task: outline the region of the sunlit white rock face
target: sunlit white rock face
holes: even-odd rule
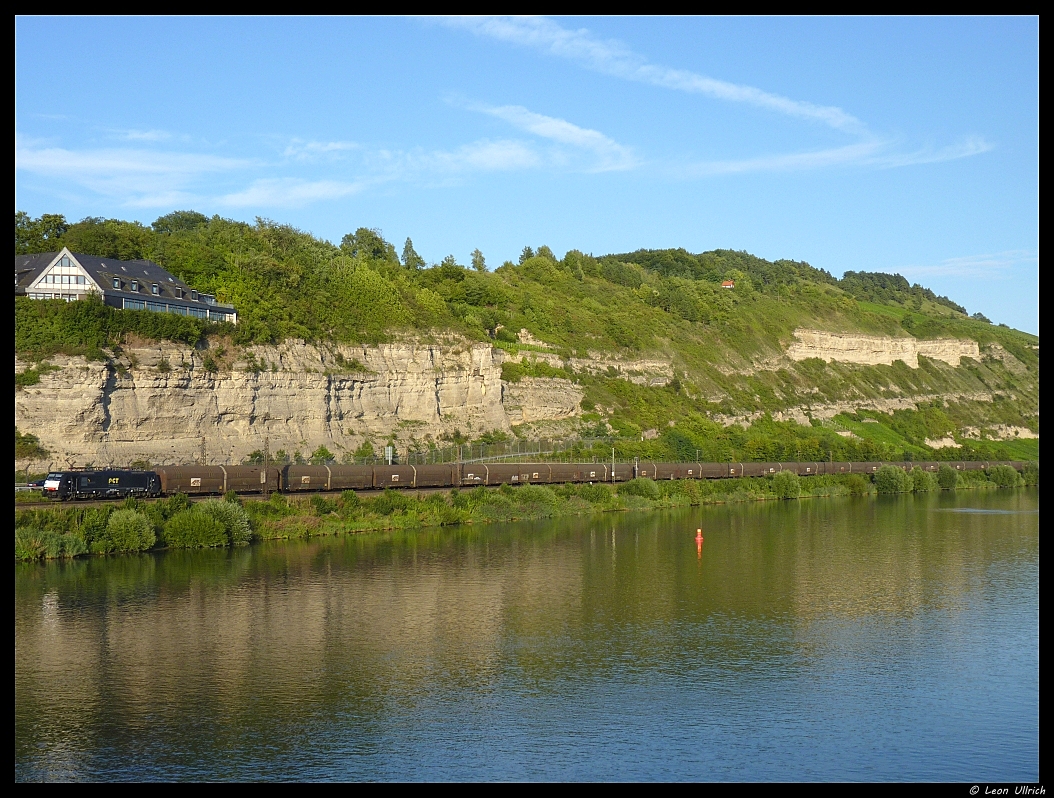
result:
[[[39,383],[15,391],[15,427],[37,436],[56,466],[134,462],[181,463],[198,461],[204,438],[209,462],[238,462],[267,442],[271,450],[308,454],[323,445],[339,459],[366,440],[380,445],[393,436],[399,449],[457,431],[470,437],[523,424],[533,434],[573,434],[581,414],[582,388],[571,379],[526,376],[513,383],[500,379],[505,352],[488,344],[450,337],[428,341],[413,339],[376,346],[314,345],[297,340],[235,351],[229,342],[213,341],[206,351],[165,342],[129,342],[112,365],[63,355],[50,360],[59,369],[41,374]],[[798,330],[790,349],[773,357],[774,363],[815,358],[867,365],[890,365],[898,359],[917,369],[919,355],[959,366],[962,357],[981,358],[976,341],[944,338],[936,341]],[[534,349],[516,355],[580,373],[603,375],[657,388],[673,378],[672,363],[663,359],[629,359],[598,352],[566,359],[538,341]],[[789,407],[772,415],[776,419],[806,423],[860,407],[890,412],[936,397],[904,395]],[[713,416],[720,423],[750,423],[761,411],[741,416]],[[944,399],[987,401],[990,394],[947,394]],[[986,351],[986,356],[1019,365],[1009,353]],[[15,361],[16,374],[31,365]]]
[[[980,354],[977,342],[969,339],[949,339],[919,340],[911,337],[899,338],[894,337],[831,333],[822,331],[799,329],[794,334],[796,339],[787,350],[787,355],[792,359],[798,361],[810,358],[819,358],[827,362],[835,361],[867,365],[891,365],[899,359],[912,368],[918,368],[918,357],[922,356],[945,362],[955,367],[959,366],[962,356],[980,360]]]
[[[201,351],[166,343],[126,347],[115,367],[77,357],[51,359],[61,369],[43,375],[38,384],[15,392],[15,426],[38,436],[56,463],[113,462],[147,459],[156,462],[185,462],[198,458],[204,437],[211,462],[237,462],[268,440],[271,451],[310,451],[322,444],[338,455],[354,449],[364,440],[383,441],[394,433],[401,441],[460,430],[465,433],[511,429],[502,402],[501,363],[505,354],[489,345],[464,342],[391,344],[374,347],[316,347],[297,340],[277,346],[257,346],[239,353],[238,361],[224,364],[217,349]],[[217,372],[206,371],[205,360],[210,356],[221,364]],[[520,391],[527,406],[534,406],[529,385]],[[16,373],[27,366],[16,361]]]

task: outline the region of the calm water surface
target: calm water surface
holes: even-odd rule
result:
[[[1038,492],[1021,490],[913,497],[778,502],[488,527],[261,545],[234,550],[100,558],[15,568],[15,780],[228,779],[369,779],[1038,780]],[[698,551],[693,531],[702,524],[706,541]]]

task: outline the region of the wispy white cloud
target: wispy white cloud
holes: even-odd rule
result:
[[[1036,253],[1028,250],[1007,250],[1001,252],[980,254],[948,258],[937,263],[904,265],[882,271],[902,274],[907,277],[949,276],[967,278],[987,278],[996,277],[1015,268],[1026,267],[1033,269],[1038,266],[1038,257]]]
[[[979,155],[994,149],[994,145],[982,137],[970,135],[965,137],[956,143],[939,148],[926,148],[904,153],[888,152],[876,157],[873,161],[877,166],[890,168],[911,165],[945,162]]]
[[[171,133],[161,130],[133,130],[122,131],[121,137],[127,140],[134,141],[156,142],[169,140],[173,137]]]
[[[514,171],[537,168],[544,160],[529,144],[514,140],[488,140],[484,139],[464,145],[453,150],[420,150],[404,151],[380,150],[369,155],[367,159],[370,168],[393,179],[409,179],[434,175],[447,176],[471,172],[489,172]]]
[[[746,159],[700,162],[679,168],[680,173],[687,177],[756,172],[777,172],[796,171],[856,163],[859,163],[877,153],[882,144],[872,139],[866,141],[841,147],[807,152],[760,156]]]
[[[75,150],[52,146],[16,136],[15,171],[66,183],[66,187],[75,186],[107,196],[120,198],[130,205],[167,205],[172,197],[189,198],[188,189],[207,175],[244,169],[251,161],[204,154],[125,148]]]
[[[350,182],[331,180],[309,181],[296,178],[258,179],[245,189],[219,197],[217,201],[220,205],[235,207],[299,207],[319,201],[339,199],[360,192],[367,185],[362,182]]]
[[[326,142],[312,141],[306,141],[302,139],[294,138],[289,143],[283,153],[284,157],[300,160],[307,160],[325,156],[332,156],[339,153],[360,149],[360,145],[354,142],[344,141],[330,141]]]
[[[939,149],[922,149],[907,153],[893,152],[890,144],[876,137],[869,137],[859,142],[845,146],[812,151],[761,156],[745,159],[701,162],[677,167],[679,173],[687,177],[756,172],[787,172],[846,165],[872,166],[882,168],[891,168],[919,164],[936,163],[969,157],[989,151],[993,146],[981,137],[969,137],[955,144]]]
[[[597,160],[589,167],[589,171],[607,171],[631,169],[638,163],[630,147],[624,146],[598,131],[578,126],[566,120],[537,113],[518,105],[492,106],[480,104],[467,104],[468,108],[499,118],[520,129],[536,136],[593,153]]]
[[[545,17],[446,17],[435,19],[442,24],[467,30],[475,34],[534,48],[577,62],[595,71],[626,79],[690,93],[696,93],[731,102],[741,102],[792,116],[818,121],[837,129],[858,133],[866,132],[866,124],[838,107],[819,105],[774,94],[755,87],[721,80],[689,71],[652,64],[621,42],[601,39],[586,29],[570,30]]]
[[[528,47],[575,62],[590,70],[628,80],[723,101],[750,105],[787,116],[816,122],[855,138],[857,143],[814,151],[757,156],[748,158],[695,163],[677,172],[684,177],[753,172],[806,170],[842,166],[869,166],[873,168],[888,168],[947,161],[974,156],[991,150],[994,145],[977,136],[970,136],[953,145],[904,152],[899,150],[895,142],[871,131],[866,123],[842,108],[787,97],[752,86],[725,81],[691,71],[651,63],[622,42],[601,38],[584,28],[572,30],[544,17],[489,16],[429,18],[445,26],[466,30],[476,35]],[[607,161],[626,165],[634,163],[627,147],[623,159]],[[516,116],[510,110],[508,122]],[[519,126],[530,129],[524,120]],[[608,139],[615,148],[622,146]],[[515,105],[503,109],[519,109]]]

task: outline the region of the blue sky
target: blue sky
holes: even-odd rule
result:
[[[400,249],[407,235],[432,263],[451,253],[464,263],[477,246],[494,267],[529,245],[602,253],[664,247],[743,249],[763,257],[800,259],[838,275],[847,270],[898,272],[1000,322],[1038,333],[1038,20],[1034,18],[903,19],[609,18],[132,19],[23,17],[16,19],[16,210],[151,221],[170,210],[189,208],[239,219],[272,218],[334,241],[360,226],[379,228]]]

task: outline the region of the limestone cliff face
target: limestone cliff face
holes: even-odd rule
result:
[[[832,333],[814,330],[798,329],[794,334],[796,339],[787,350],[787,356],[796,361],[817,357],[827,362],[835,361],[867,365],[890,365],[899,359],[912,368],[918,368],[918,356],[922,356],[942,361],[956,367],[960,365],[962,356],[980,360],[979,348],[976,341],[965,339],[950,339],[920,340],[910,337],[900,338],[877,336]]]
[[[89,462],[123,464],[142,459],[157,463],[196,462],[204,438],[210,462],[239,462],[269,439],[270,450],[309,453],[322,444],[340,458],[367,440],[382,443],[394,434],[401,446],[458,430],[471,436],[526,423],[530,435],[575,434],[584,391],[569,379],[526,377],[512,384],[501,381],[501,366],[507,354],[488,344],[452,338],[433,343],[411,340],[378,346],[314,345],[292,340],[277,346],[257,346],[228,356],[216,340],[204,351],[167,343],[130,343],[111,365],[58,355],[50,361],[59,369],[41,374],[39,383],[15,391],[15,427],[38,437],[56,466]],[[981,358],[976,341],[949,339],[932,341],[799,330],[788,351],[773,358],[776,365],[812,357],[868,365],[891,364],[898,359],[917,369],[919,355],[959,366],[962,357]],[[674,373],[670,360],[621,358],[597,353],[564,361],[555,352],[531,350],[520,355],[588,374],[604,375],[651,386],[667,385]],[[810,423],[809,417],[825,418],[860,406],[884,411],[913,407],[926,396],[897,396],[877,399],[859,399],[774,412],[774,418]],[[748,423],[761,412],[741,416],[713,416],[724,423]],[[985,357],[1012,360],[1011,354],[989,348]],[[983,401],[988,395],[957,395],[942,398]],[[531,345],[540,350],[545,343],[532,338]],[[28,367],[16,359],[16,373]]]
[[[568,380],[551,378],[524,378],[519,381],[505,385],[504,404],[505,412],[511,423],[516,424],[544,421],[556,421],[573,417],[580,414],[580,403],[585,395],[580,387]]]
[[[42,375],[40,383],[15,392],[15,421],[17,428],[37,435],[56,463],[89,461],[121,463],[144,458],[156,462],[190,462],[197,458],[204,437],[211,462],[238,462],[269,438],[271,449],[310,451],[322,444],[337,454],[356,448],[364,439],[383,440],[394,432],[403,440],[461,429],[465,433],[511,428],[502,403],[501,351],[484,344],[393,344],[374,347],[333,347],[325,350],[300,342],[289,342],[277,347],[253,347],[239,360],[213,373],[205,370],[205,355],[220,356],[164,343],[127,347],[115,366],[59,356],[51,361],[61,369]],[[249,353],[257,365],[247,366]],[[16,361],[16,372],[26,367]]]

